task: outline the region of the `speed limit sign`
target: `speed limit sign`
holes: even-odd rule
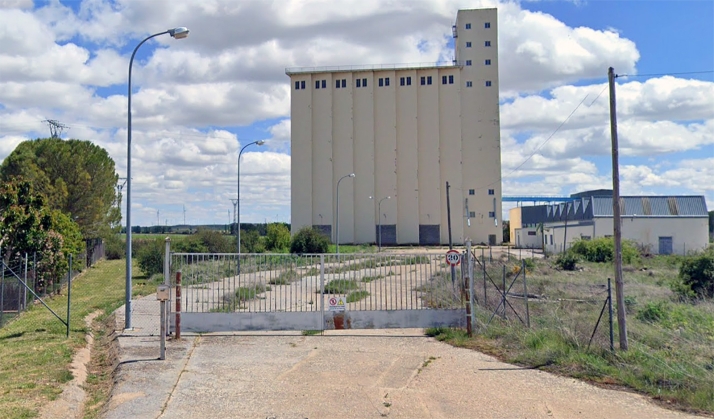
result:
[[[460,264],[461,257],[458,251],[453,249],[449,250],[446,254],[446,260],[448,264],[452,266],[456,266]]]

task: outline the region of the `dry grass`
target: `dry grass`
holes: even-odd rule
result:
[[[526,272],[531,328],[525,327],[518,318],[525,320],[523,278],[517,261],[502,259],[486,266],[486,292],[484,297],[483,269],[475,273],[478,304],[479,332],[474,338],[469,338],[461,331],[433,329],[428,332],[454,345],[480,350],[497,356],[506,361],[544,369],[566,375],[608,385],[626,386],[644,393],[671,406],[687,410],[714,413],[714,301],[683,302],[671,288],[677,277],[679,257],[658,257],[645,259],[636,265],[625,266],[624,289],[628,326],[629,351],[619,351],[616,318],[614,322],[615,353],[609,352],[609,333],[607,308],[593,337],[593,332],[607,295],[607,279],[612,276],[612,264],[579,263],[580,271],[570,272],[555,270],[547,259],[538,261]],[[505,319],[501,319],[502,309],[496,310],[502,299],[495,286],[502,290],[504,266],[506,274],[506,288],[510,287]]]

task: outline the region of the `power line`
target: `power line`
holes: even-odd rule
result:
[[[640,74],[619,74],[615,75],[615,78],[624,77],[652,77],[672,75],[681,75],[704,74],[709,74],[714,73],[714,70],[707,70],[703,71],[692,71],[684,72],[662,73]]]
[[[586,95],[581,101],[573,110],[553,132],[550,136],[533,151],[521,164],[507,174],[500,176],[496,181],[475,189],[478,190],[486,188],[500,182],[505,178],[509,176],[518,170],[530,160],[547,142],[551,140],[556,133],[560,130],[575,113],[579,108],[585,101],[590,94],[586,94]],[[607,84],[603,90],[602,90],[591,104],[592,105],[599,97],[602,93],[607,87]]]

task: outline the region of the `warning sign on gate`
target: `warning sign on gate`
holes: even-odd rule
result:
[[[345,297],[330,297],[328,302],[329,304],[329,311],[342,312],[346,311],[345,310],[346,305],[346,301]]]
[[[461,256],[457,250],[451,249],[453,250],[449,250],[446,254],[446,259],[447,263],[451,266],[455,266],[459,265],[461,258]]]

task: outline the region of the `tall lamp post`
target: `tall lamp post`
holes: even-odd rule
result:
[[[128,120],[127,143],[127,173],[126,186],[127,192],[126,213],[127,217],[126,232],[126,264],[125,329],[132,329],[131,319],[132,305],[131,307],[132,287],[132,243],[131,220],[131,147],[132,126],[131,99],[132,90],[131,85],[131,72],[135,55],[138,49],[148,40],[161,35],[167,34],[176,39],[182,39],[187,37],[189,33],[188,29],[184,27],[178,27],[154,34],[142,40],[134,49],[130,59],[128,75],[128,111],[127,116]]]
[[[337,183],[336,194],[336,251],[339,255],[339,189],[340,183],[343,179],[348,178],[355,178],[355,173],[351,173],[344,176],[339,179]]]
[[[391,195],[383,198],[378,201],[378,251],[382,252],[381,251],[381,241],[382,243],[381,236],[381,203],[386,199],[391,199]],[[375,198],[371,196],[368,198],[373,199]]]
[[[237,191],[237,212],[236,210],[237,218],[237,250],[239,262],[240,262],[240,255],[241,251],[240,244],[240,158],[244,150],[249,146],[254,144],[260,146],[261,146],[266,142],[263,140],[258,140],[245,145],[241,149],[239,153],[238,160],[238,164]],[[240,272],[239,269],[239,263],[238,266],[238,273]]]

